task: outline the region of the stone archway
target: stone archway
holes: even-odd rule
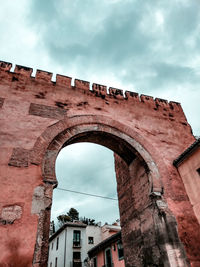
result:
[[[118,181],[118,191],[122,224],[122,234],[125,247],[127,267],[142,266],[184,266],[186,261],[180,242],[182,242],[191,266],[199,266],[200,258],[199,254],[200,240],[199,224],[190,203],[182,180],[173,164],[173,160],[194,142],[194,137],[180,104],[144,95],[112,88],[97,84],[93,84],[91,89],[89,82],[75,79],[73,86],[70,77],[60,75],[56,75],[56,81],[51,81],[52,73],[37,70],[35,78],[31,76],[33,69],[17,65],[11,73],[12,64],[5,62],[0,62],[0,169],[1,186],[0,219],[1,240],[0,245],[0,264],[10,264],[15,260],[16,266],[32,266],[32,261],[34,267],[44,266],[47,259],[47,240],[53,188],[57,183],[54,171],[54,162],[57,154],[63,145],[89,139],[110,147],[116,152],[116,173]],[[132,181],[137,181],[138,186],[131,186]],[[115,143],[120,145],[116,150]],[[145,199],[147,205],[140,200]],[[130,196],[136,196],[135,201]],[[176,221],[178,228],[178,235],[176,228]],[[126,203],[126,198],[131,201]],[[128,191],[129,187],[133,190]],[[137,253],[133,254],[134,249]]]
[[[74,117],[60,121],[47,129],[37,141],[34,147],[31,162],[35,164],[41,164],[43,180],[45,185],[45,191],[51,191],[51,196],[53,188],[57,183],[55,172],[55,162],[58,154],[62,147],[79,142],[93,142],[107,147],[115,152],[116,175],[118,188],[119,205],[122,228],[122,236],[124,244],[126,266],[187,266],[188,264],[182,245],[179,239],[177,229],[175,217],[171,213],[163,196],[163,189],[160,171],[153,158],[156,154],[155,149],[145,140],[139,136],[132,130],[123,124],[103,116],[95,116],[87,115],[80,118]],[[37,241],[35,252],[35,259],[40,262],[46,264],[46,259],[41,255],[47,255],[48,231],[44,231],[49,222],[50,204],[40,216],[37,238],[41,243]],[[162,173],[167,172],[164,162],[159,162]],[[49,203],[49,193],[47,198],[43,201]],[[37,157],[39,150],[44,152]],[[146,148],[151,148],[151,155]]]

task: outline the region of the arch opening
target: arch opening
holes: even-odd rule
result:
[[[127,225],[127,219],[130,219],[130,214],[132,217],[134,213],[136,213],[142,206],[148,205],[149,200],[150,188],[150,183],[148,175],[149,173],[149,169],[147,165],[141,156],[137,156],[138,152],[133,149],[128,143],[118,137],[113,135],[109,133],[94,131],[80,133],[74,136],[68,140],[63,144],[62,148],[66,147],[83,142],[87,142],[101,145],[110,149],[114,152],[115,166],[118,196],[119,203],[120,215],[122,221],[122,225]],[[140,195],[142,192],[145,194],[144,201],[137,208],[136,202],[139,202]],[[143,178],[143,182],[146,186],[145,190],[139,184]],[[129,182],[130,178],[134,180],[136,181],[132,183]],[[127,234],[126,232],[122,231],[122,236]],[[133,199],[132,194],[136,195],[135,196],[135,200]],[[139,189],[139,194],[135,193]],[[135,179],[134,174],[138,178],[138,179]],[[127,253],[126,248],[125,249],[125,253]],[[91,260],[94,258],[92,256]]]
[[[136,242],[134,246],[132,246],[128,240],[131,233],[129,225],[131,221],[137,229],[136,231],[141,231],[141,226],[136,224],[139,222],[135,218],[145,209],[150,206],[152,201],[150,197],[152,186],[152,175],[156,174],[156,178],[159,178],[159,173],[150,155],[142,146],[129,136],[112,127],[98,124],[88,125],[77,125],[61,132],[51,141],[46,152],[43,168],[43,176],[46,183],[52,182],[57,183],[55,176],[55,163],[58,153],[64,147],[73,144],[83,142],[90,142],[102,145],[112,150],[115,154],[115,163],[118,197],[119,203],[120,217],[122,228],[122,240],[125,245],[124,248],[125,258],[128,258],[138,266],[140,266],[143,256],[135,254],[134,259],[131,256],[133,247],[136,252],[141,245],[141,240]],[[143,194],[142,201],[140,201],[142,193]],[[145,161],[142,156],[146,157]],[[133,178],[137,175],[137,179]],[[141,179],[143,180],[141,185]],[[126,260],[126,266],[128,263]]]
[[[128,144],[121,139],[117,136],[111,135],[110,133],[94,131],[90,131],[92,132],[84,132],[69,139],[63,146],[64,147],[71,144],[83,142],[89,142],[101,145],[108,148],[109,149],[116,153],[122,158],[123,158],[128,165],[136,158],[138,153]]]
[[[117,217],[112,216],[111,219],[104,220],[104,212],[103,205],[105,209],[105,214],[110,214],[107,208],[117,206],[117,188],[114,164],[114,156],[113,151],[103,146],[88,142],[83,143],[77,143],[65,146],[59,153],[56,160],[56,175],[58,182],[58,186],[54,189],[55,199],[53,197],[52,212],[56,213],[57,209],[61,212],[65,209],[65,212],[73,206],[80,212],[79,216],[86,216],[92,217],[92,211],[94,211],[96,217],[95,221],[98,222],[98,221],[111,223],[115,220],[119,218],[119,211],[113,212]],[[54,205],[56,198],[58,198],[58,204]],[[67,205],[67,207],[64,206],[64,198]],[[85,209],[86,214],[83,213]],[[87,210],[85,208],[87,204]],[[98,214],[103,216],[97,216]],[[54,219],[56,218],[54,214]]]
[[[56,162],[56,175],[58,182],[58,187],[54,189],[54,193],[52,209],[54,221],[55,222],[56,207],[58,209],[57,216],[61,215],[59,222],[57,220],[57,230],[64,225],[66,219],[66,228],[57,236],[52,236],[49,243],[49,264],[55,262],[55,257],[57,257],[58,266],[63,266],[65,257],[65,267],[70,264],[75,264],[73,256],[73,251],[79,251],[80,262],[77,265],[85,266],[84,261],[87,257],[86,249],[88,251],[93,247],[107,238],[112,234],[116,234],[120,230],[119,221],[119,213],[117,197],[116,179],[114,169],[114,157],[112,151],[102,146],[89,142],[91,143],[78,143],[65,146],[58,155]],[[55,243],[57,237],[62,236],[63,231],[67,232],[65,241],[66,253],[62,258],[55,255],[55,251],[51,249],[52,243]],[[73,231],[80,231],[81,241],[79,244],[81,248],[73,247],[73,242],[69,237]],[[73,226],[68,226],[69,221],[69,217],[66,217],[72,207],[76,209],[80,215],[72,222]],[[85,228],[79,229],[79,222],[89,225]],[[64,245],[62,239],[59,250],[63,250]],[[117,260],[115,250],[113,259]],[[89,236],[92,242],[88,242]],[[66,191],[61,189],[70,189]],[[78,194],[79,191],[84,194]],[[98,195],[102,197],[94,197]],[[90,195],[85,195],[85,193]]]
[[[43,150],[42,163],[42,170],[43,180],[46,187],[53,189],[57,184],[55,173],[55,163],[58,153],[64,146],[75,143],[89,141],[109,147],[115,152],[115,159],[120,217],[122,229],[122,237],[124,248],[125,261],[127,267],[136,266],[174,266],[169,264],[170,260],[177,262],[177,259],[184,264],[185,258],[181,245],[177,238],[178,238],[175,219],[168,209],[163,197],[163,190],[161,180],[161,175],[169,173],[163,161],[154,161],[153,158],[157,158],[155,148],[135,132],[124,126],[120,123],[100,117],[85,116],[79,122],[77,117],[72,118],[67,121],[58,122],[50,127],[47,132],[43,134],[42,140],[38,141],[35,147],[35,152],[41,143],[45,143]],[[39,230],[38,238],[43,239],[45,245],[49,237]],[[171,246],[175,246],[175,252],[173,256],[170,256]],[[36,244],[36,257],[39,251],[43,250]],[[46,223],[46,219],[42,218],[42,224]],[[170,247],[165,244],[170,242]],[[33,164],[35,159],[33,153]],[[173,239],[171,236],[173,232]]]
[[[55,173],[55,164],[56,158],[60,150],[67,145],[82,142],[90,142],[105,146],[110,149],[117,154],[126,162],[128,166],[138,157],[149,173],[149,178],[151,185],[152,191],[154,191],[154,186],[158,194],[162,194],[162,185],[160,177],[161,177],[160,173],[156,164],[152,158],[151,154],[138,142],[134,139],[128,135],[122,132],[117,129],[107,125],[94,123],[96,124],[92,124],[76,125],[65,130],[60,133],[56,136],[54,138],[47,147],[42,166],[42,169],[44,181],[57,183]]]

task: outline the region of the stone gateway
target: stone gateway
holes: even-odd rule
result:
[[[71,77],[57,75],[55,83],[51,79],[53,73],[37,70],[35,77],[31,76],[33,69],[16,65],[14,72],[10,71],[12,64],[0,61],[0,171],[1,187],[0,210],[0,266],[29,267],[27,266],[42,267],[47,266],[50,216],[53,189],[58,185],[55,174],[55,161],[59,152],[63,147],[73,143],[82,142],[92,142],[108,147],[114,151],[120,215],[126,267],[159,266],[169,267],[184,266],[200,267],[200,226],[186,191],[183,180],[173,162],[184,150],[192,144],[195,140],[180,104],[135,93],[107,87],[102,85],[94,84],[90,87],[89,82],[75,79],[73,86]]]

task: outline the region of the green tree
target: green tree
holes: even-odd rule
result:
[[[66,223],[66,222],[70,222],[71,220],[71,219],[68,215],[64,214],[62,214],[57,217],[58,221],[58,223],[59,227],[60,227]]]
[[[97,222],[96,224],[95,219],[92,219],[84,217],[82,218],[81,216],[80,221],[84,223],[84,224],[91,225],[97,225]]]
[[[67,214],[71,219],[71,221],[78,220],[79,220],[79,212],[74,208],[70,208],[69,212]]]
[[[59,227],[60,227],[66,223],[67,222],[73,222],[75,220],[79,220],[79,212],[74,208],[70,208],[70,210],[66,213],[68,214],[62,214],[57,217],[58,221],[58,223]]]

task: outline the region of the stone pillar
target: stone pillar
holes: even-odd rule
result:
[[[151,182],[146,164],[137,158],[128,166],[119,156],[115,155],[115,165],[118,188],[119,205],[122,230],[122,237],[124,248],[126,267],[160,266],[169,267],[190,266],[178,235],[176,220],[169,210],[161,194],[153,194],[151,191]]]
[[[32,206],[32,213],[34,213],[38,214],[38,224],[36,241],[34,254],[33,263],[33,267],[45,267],[47,266],[48,256],[49,233],[50,219],[51,211],[52,197],[53,189],[54,185],[50,183],[46,183],[42,186],[39,186],[35,188],[33,197]]]

